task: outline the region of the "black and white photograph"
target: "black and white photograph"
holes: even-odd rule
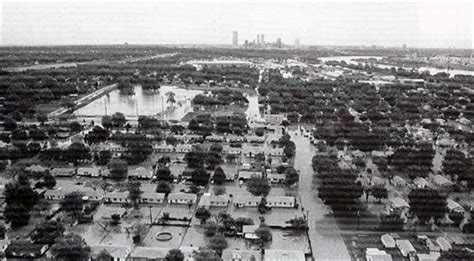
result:
[[[372,1],[237,0],[79,1],[0,1],[0,260],[114,261],[474,261],[474,157],[474,1],[406,0]]]

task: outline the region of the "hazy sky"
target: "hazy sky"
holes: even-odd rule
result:
[[[207,2],[203,3],[109,3],[7,3],[2,6],[1,43],[8,45],[32,45],[93,44],[117,44],[127,42],[131,44],[231,44],[233,30],[239,31],[239,45],[246,39],[251,41],[256,38],[257,33],[264,33],[267,43],[281,37],[284,44],[293,44],[296,38],[300,39],[301,44],[322,45],[369,45],[400,46],[404,44],[414,47],[446,47],[473,48],[473,4],[469,2],[445,3],[437,2],[373,3],[292,3],[288,2],[270,3]]]

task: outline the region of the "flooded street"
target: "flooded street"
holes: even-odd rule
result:
[[[333,216],[329,216],[330,209],[318,198],[316,188],[313,184],[313,172],[311,162],[313,156],[315,152],[314,146],[310,144],[308,137],[304,137],[298,130],[289,132],[296,145],[295,168],[300,171],[299,189],[299,193],[301,200],[309,219],[309,233],[313,254],[314,260],[350,260],[350,257],[342,237],[339,229]]]

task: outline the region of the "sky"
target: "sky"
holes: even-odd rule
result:
[[[259,33],[264,34],[266,42],[272,42],[281,37],[283,44],[293,44],[297,38],[304,45],[376,45],[400,47],[405,43],[408,47],[473,48],[473,2],[468,2],[362,2],[317,2],[319,3],[279,1],[275,3],[267,2],[223,2],[186,2],[131,3],[93,2],[73,3],[69,2],[41,3],[27,3],[5,2],[1,4],[0,43],[4,45],[57,45],[80,44],[122,44],[126,41],[130,44],[232,44],[232,31],[238,31],[239,45],[245,40],[253,41]]]

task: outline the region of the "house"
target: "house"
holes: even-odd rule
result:
[[[39,175],[43,174],[47,171],[49,171],[48,168],[43,167],[40,165],[35,164],[25,168],[24,170],[29,173],[34,174],[39,174]]]
[[[241,143],[245,141],[245,137],[236,135],[230,135],[226,136],[226,139],[228,143]]]
[[[406,181],[404,179],[397,175],[396,175],[392,178],[392,182],[395,186],[400,187],[405,187],[406,185]]]
[[[268,196],[266,199],[267,203],[266,205],[270,207],[285,207],[290,208],[295,206],[295,198],[291,196]]]
[[[174,148],[173,146],[169,144],[170,145],[153,145],[153,147],[152,147],[154,152],[160,152],[164,153],[169,152],[173,152]]]
[[[254,158],[255,156],[256,155],[261,153],[264,154],[265,152],[265,151],[264,147],[260,146],[250,146],[246,145],[242,147],[242,153],[245,157],[250,158]]]
[[[248,196],[244,195],[235,195],[233,199],[233,202],[234,206],[238,208],[243,207],[257,207],[259,204],[261,200],[261,197],[257,196],[251,196],[253,195]]]
[[[190,144],[177,144],[175,147],[175,152],[180,153],[187,153],[192,151],[192,145]]]
[[[151,170],[148,170],[144,167],[138,167],[128,173],[128,177],[135,177],[138,179],[148,179],[152,178],[153,174]]]
[[[199,205],[207,208],[214,207],[227,207],[230,201],[228,196],[222,195],[211,195],[208,193],[206,193],[200,197]]]
[[[129,197],[128,199],[129,193],[130,192],[126,191],[124,192],[109,192],[105,194],[104,198],[104,202],[107,203],[125,203],[129,202]]]
[[[125,261],[129,258],[130,254],[130,249],[128,246],[106,245],[96,245],[90,247],[91,251],[90,255],[90,259],[93,261],[101,261],[100,256],[101,252],[104,252],[110,255],[114,261]]]
[[[393,211],[397,213],[402,214],[406,213],[409,209],[409,205],[404,199],[399,197],[394,197],[396,198],[392,198],[388,201],[390,201],[390,211]]]
[[[438,252],[440,251],[440,247],[435,245],[428,236],[424,235],[418,235],[417,238],[418,242],[422,243],[423,244],[428,248],[430,252]]]
[[[465,209],[458,203],[451,199],[447,199],[447,207],[450,213],[451,212],[457,212],[463,214],[465,213]]]
[[[242,152],[242,148],[229,146],[230,145],[224,145],[223,148],[222,154],[223,152],[223,154],[240,155]]]
[[[164,261],[167,254],[172,248],[145,247],[140,247],[141,246],[137,247],[131,252],[130,257],[127,261]],[[180,249],[184,256],[184,261],[194,261],[193,254],[194,251],[198,251],[197,247],[182,246],[178,248]]]
[[[173,204],[195,204],[197,200],[197,196],[194,194],[184,193],[179,192],[175,193],[170,193],[168,196],[168,203]]]
[[[159,204],[164,202],[165,198],[165,193],[149,192],[146,191],[141,193],[140,202],[143,203],[152,203]]]
[[[74,176],[75,172],[75,169],[71,168],[54,168],[50,171],[53,176],[58,177],[70,177]]]
[[[278,184],[283,183],[286,177],[286,175],[284,174],[274,173],[271,173],[267,174],[267,179],[268,179],[270,183],[274,184]]]
[[[78,176],[95,177],[99,177],[101,174],[101,172],[99,168],[97,167],[79,167],[77,170],[77,174]]]
[[[379,248],[367,248],[366,251],[366,260],[369,261],[392,261],[392,257],[391,255],[386,253],[386,251],[378,249]]]
[[[261,171],[245,170],[239,170],[238,176],[239,178],[239,180],[247,180],[254,176],[258,177],[262,177],[262,173]]]
[[[397,240],[396,243],[397,248],[399,249],[403,257],[413,257],[416,255],[416,251],[415,249],[409,240]]]
[[[224,249],[222,253],[222,260],[225,261],[262,261],[262,256],[260,252],[255,250],[235,249]]]
[[[246,138],[247,142],[252,143],[264,143],[265,141],[265,136],[249,135]]]
[[[267,249],[269,250],[265,250],[264,256],[264,260],[281,261],[305,261],[306,259],[304,251],[300,250],[289,250],[271,249]]]
[[[215,142],[223,142],[225,141],[225,137],[220,135],[216,135],[212,134],[212,135],[206,137],[205,139],[206,141]]]
[[[418,178],[415,178],[413,182],[416,187],[419,188],[431,187],[430,181],[429,183],[426,179],[425,179],[421,177],[416,177]]]
[[[270,148],[266,150],[266,155],[269,156],[280,157],[284,155],[284,149],[282,148]]]
[[[418,261],[438,261],[441,255],[439,251],[437,252],[431,252],[427,254],[421,254],[421,253],[416,255]]]
[[[431,182],[438,187],[442,188],[449,189],[455,184],[443,176],[439,174],[438,174],[436,175],[431,176]]]
[[[5,250],[5,255],[8,260],[14,259],[18,260],[23,259],[29,259],[40,258],[45,254],[49,247],[47,244],[37,244],[27,240],[15,240],[10,243]]]
[[[237,165],[230,165],[226,164],[220,166],[224,172],[226,177],[226,181],[231,181],[235,179],[238,176],[239,168]]]
[[[242,228],[242,233],[244,238],[252,240],[259,239],[259,238],[255,233],[255,232],[259,227],[259,225],[243,225]]]
[[[387,234],[385,234],[381,236],[381,241],[385,248],[395,248],[396,246],[395,240],[394,239],[391,235]]]
[[[93,188],[87,187],[63,187],[65,188],[60,187],[60,188],[50,190],[46,190],[43,195],[45,199],[50,200],[63,200],[66,195],[71,193],[74,192],[80,192],[83,196],[83,200],[88,201],[100,201],[102,200],[104,196],[98,191],[91,189]]]
[[[440,246],[441,251],[450,251],[448,250],[452,249],[452,246],[450,242],[449,244],[449,241],[443,237],[439,237],[436,239],[436,243]]]
[[[264,117],[266,123],[268,124],[279,125],[285,120],[286,120],[286,116],[282,114],[265,114]]]
[[[8,238],[4,238],[6,239],[0,240],[0,259],[3,260],[2,256],[3,257],[5,257],[5,251],[10,243],[10,240]]]

